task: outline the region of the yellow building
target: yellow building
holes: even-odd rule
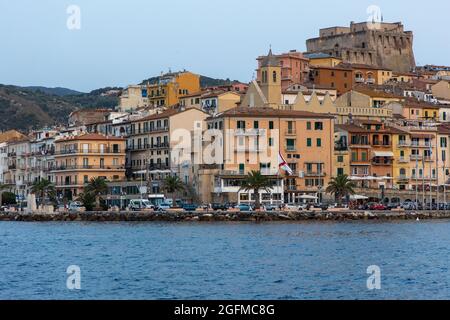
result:
[[[169,73],[163,75],[159,77],[156,83],[149,83],[137,86],[129,86],[120,98],[120,111],[127,111],[141,107],[145,107],[149,106],[154,107],[162,107],[160,106],[170,107],[179,104],[181,98],[200,91],[200,76],[190,72],[184,71],[183,72]]]
[[[341,63],[343,62],[343,60],[323,53],[315,53],[311,54],[306,54],[305,57],[307,57],[310,61],[310,66],[319,67],[335,67]]]
[[[55,141],[56,152],[55,153],[55,169],[54,171],[57,191],[60,196],[69,199],[75,199],[83,189],[84,185],[89,182],[92,178],[102,177],[109,181],[116,181],[124,179],[125,175],[125,139],[117,137],[107,136],[92,133],[60,138]]]
[[[241,100],[241,95],[236,92],[220,90],[206,90],[188,95],[180,98],[180,105],[184,107],[192,107],[200,109],[212,115],[214,114],[223,112],[233,108],[237,107]]]

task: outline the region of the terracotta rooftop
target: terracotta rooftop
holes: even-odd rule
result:
[[[325,119],[333,119],[335,116],[325,114],[321,114],[303,111],[289,110],[281,110],[265,107],[255,107],[251,108],[247,107],[238,107],[224,112],[216,116],[216,118],[231,117],[263,117],[286,118],[307,118],[314,119],[318,118]]]
[[[377,98],[396,99],[404,99],[404,97],[402,96],[394,95],[394,94],[382,91],[378,91],[369,89],[367,88],[357,87],[353,89],[353,91],[366,95],[372,98]]]

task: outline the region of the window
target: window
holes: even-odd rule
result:
[[[342,168],[338,168],[337,171],[337,176],[341,176],[344,175],[344,169]]]
[[[273,121],[269,121],[269,129],[272,130],[274,129],[274,122]]]
[[[443,137],[442,136],[440,140],[441,148],[446,148],[447,146],[447,138]]]
[[[322,131],[323,129],[323,123],[321,122],[315,122],[315,130],[319,130]]]
[[[311,138],[307,138],[307,147],[312,147],[312,139]]]
[[[317,146],[317,147],[321,147],[322,145],[322,139],[321,138],[317,138],[316,142]]]
[[[239,172],[240,174],[244,174],[245,170],[245,164],[239,164]]]
[[[358,162],[358,156],[357,152],[352,152],[352,161],[356,162],[357,160]]]
[[[367,161],[367,152],[363,152],[362,151],[361,156],[362,161]]]
[[[237,129],[245,129],[246,125],[245,127],[245,121],[237,121]]]
[[[273,71],[273,82],[276,83],[277,81],[277,72],[275,71]]]
[[[307,122],[307,130],[311,130],[311,122]]]
[[[259,122],[258,121],[254,121],[254,129],[258,129],[259,127]]]
[[[338,164],[339,163],[343,163],[344,161],[344,157],[342,156],[338,156],[337,159]]]
[[[288,151],[294,151],[296,150],[295,143],[295,139],[286,139],[286,146]]]
[[[274,142],[273,138],[269,138],[269,147],[272,147],[274,143]]]

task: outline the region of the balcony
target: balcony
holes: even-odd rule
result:
[[[398,163],[408,163],[410,162],[409,158],[403,157],[398,158]]]
[[[423,159],[423,156],[419,155],[411,155],[410,158],[411,161],[418,161]]]
[[[120,149],[109,148],[106,148],[102,149],[82,149],[84,150],[75,149],[59,150],[55,152],[55,155],[64,155],[89,154],[120,154],[124,152],[119,148]]]
[[[361,84],[361,83],[365,83],[365,79],[361,77],[356,77],[355,80],[355,82]]]
[[[236,129],[234,132],[236,136],[260,136],[265,135],[266,131],[265,129]]]
[[[291,146],[286,145],[285,148],[286,151],[289,152],[295,152],[297,151],[297,147],[295,146],[289,145]]]
[[[288,129],[287,131],[286,129],[285,135],[288,136],[295,136],[297,135],[297,131],[294,129]]]
[[[425,156],[424,159],[425,162],[433,162],[436,160],[430,156]]]
[[[391,160],[387,161],[372,161],[372,165],[375,166],[391,166],[393,165],[393,161]]]
[[[412,141],[411,146],[411,147],[420,148],[432,148],[432,144],[429,142],[423,142],[421,143],[416,141]]]
[[[125,166],[123,164],[122,166],[118,165],[106,165],[102,166],[86,165],[76,166],[78,165],[75,165],[71,166],[59,166],[55,167],[53,171],[74,171],[95,170],[125,170]]]
[[[368,78],[366,81],[367,84],[375,84],[375,79],[373,78]]]
[[[405,175],[401,175],[397,177],[396,176],[396,180],[401,181],[409,181],[409,177]]]
[[[306,171],[305,173],[304,171],[304,176],[307,177],[326,177],[326,173],[324,172],[318,172],[310,171]]]
[[[397,145],[400,149],[401,148],[410,147],[411,145],[411,143],[409,143],[406,141],[401,140]]]
[[[375,142],[371,145],[374,147],[381,147],[388,148],[392,147],[392,144],[388,142]]]

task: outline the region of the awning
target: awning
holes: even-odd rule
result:
[[[394,153],[392,152],[387,152],[375,151],[374,153],[374,157],[394,157]]]

